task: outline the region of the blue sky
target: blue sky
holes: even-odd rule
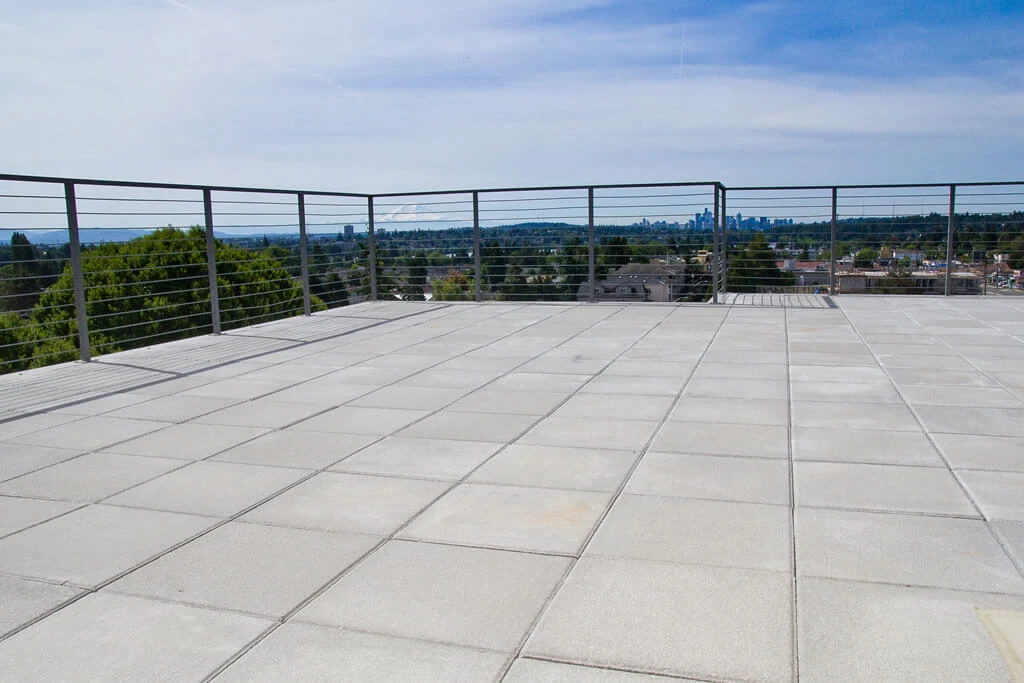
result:
[[[963,181],[1024,178],[1024,2],[692,2],[585,0],[471,0],[340,2],[329,0],[200,0],[3,2],[0,22],[0,140],[4,172],[369,191],[573,183],[598,183],[719,179],[729,184]]]

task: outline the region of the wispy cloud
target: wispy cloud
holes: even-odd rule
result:
[[[1024,123],[1024,84],[1016,67],[1024,53],[1021,12],[1013,3],[988,3],[985,13],[958,8],[937,10],[928,3],[772,3],[579,0],[558,3],[557,13],[546,0],[444,0],[429,3],[237,0],[169,0],[148,6],[120,2],[25,4],[10,9],[0,45],[0,141],[4,149],[4,171],[376,191],[520,184],[715,179],[736,183],[890,181],[1004,178],[1019,175]]]

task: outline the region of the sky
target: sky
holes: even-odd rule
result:
[[[370,192],[536,185],[720,180],[731,185],[1023,180],[1024,171],[1024,2],[1015,1],[883,0],[675,1],[652,0],[294,0],[274,3],[266,0],[0,0],[0,172],[119,179]]]

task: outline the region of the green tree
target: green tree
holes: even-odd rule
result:
[[[433,279],[432,283],[435,300],[446,301],[468,301],[474,299],[474,281],[466,274],[452,270],[445,277]]]
[[[873,249],[865,247],[857,252],[854,258],[854,266],[858,268],[871,268],[873,265],[878,255]]]
[[[82,265],[86,294],[90,344],[95,355],[201,334],[211,328],[204,230],[196,226],[187,232],[169,227],[124,244],[109,243],[83,251]],[[293,315],[302,309],[302,288],[276,260],[263,253],[248,251],[216,240],[216,253],[221,326],[226,329]],[[71,268],[67,266],[57,281],[43,293],[30,318],[28,327],[22,331],[22,338],[31,348],[31,367],[77,358],[77,333]],[[326,307],[318,298],[312,302],[317,311]]]
[[[795,285],[795,276],[790,272],[784,272],[779,269],[776,262],[777,256],[769,246],[763,232],[757,232],[746,246],[733,256],[727,276],[727,290],[735,292],[755,292],[762,288],[775,289]]]

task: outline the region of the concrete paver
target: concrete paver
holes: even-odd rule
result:
[[[1012,297],[839,297],[811,308],[781,295],[748,295],[727,306],[486,302],[363,304],[5,377],[5,411],[0,424],[0,675],[15,680],[99,679],[236,680],[584,681],[729,680],[1010,680],[988,626],[1024,611],[1024,459],[1024,305]]]

